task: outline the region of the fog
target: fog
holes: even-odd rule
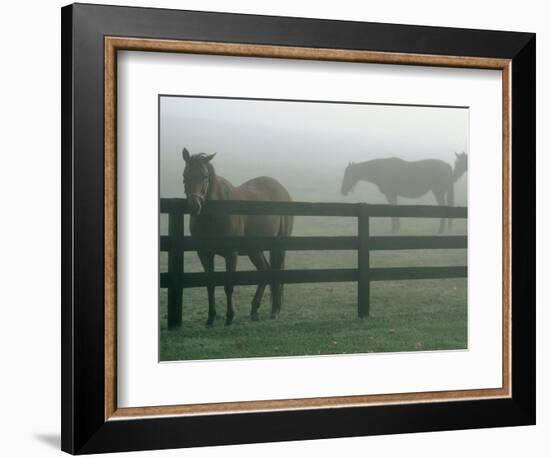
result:
[[[288,189],[294,200],[355,202],[362,201],[377,203],[386,201],[375,186],[362,182],[350,196],[344,197],[339,193],[344,170],[349,162],[360,162],[381,157],[397,157],[407,160],[435,158],[453,165],[455,152],[468,152],[468,108],[352,104],[249,100],[161,96],[160,103],[160,197],[183,197],[182,173],[184,164],[181,153],[184,146],[192,153],[218,153],[213,162],[217,173],[236,185],[256,176],[267,175],[276,178]],[[466,202],[466,176],[456,184],[456,203],[463,206]],[[423,201],[434,204],[433,196],[429,195]]]

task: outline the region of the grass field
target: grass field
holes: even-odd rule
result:
[[[351,283],[285,285],[285,300],[279,319],[269,320],[270,301],[268,288],[260,310],[260,322],[250,322],[250,304],[255,286],[235,287],[234,299],[237,314],[232,326],[225,326],[225,295],[222,287],[216,288],[217,320],[213,328],[205,328],[208,307],[205,288],[185,289],[183,295],[183,326],[177,330],[167,330],[167,290],[160,291],[160,361],[278,356],[463,349],[467,347],[467,279],[371,282],[371,309],[369,319],[357,319],[357,284]],[[444,250],[412,251],[375,252],[371,253],[371,267],[466,265],[466,250]],[[315,268],[341,268],[357,266],[356,253],[351,251],[287,252],[286,267],[290,269]],[[352,218],[330,218],[296,217],[294,235],[356,235],[356,220]],[[431,219],[402,219],[400,235],[436,235],[438,221]],[[373,219],[371,223],[371,235],[388,235],[390,224],[389,219]],[[202,272],[196,253],[186,253],[184,258],[185,272]],[[466,221],[456,220],[453,234],[466,234]],[[254,270],[247,258],[240,256],[238,270]],[[160,269],[163,273],[167,268],[167,254],[161,252]],[[223,259],[216,258],[216,270],[223,270]],[[166,219],[161,217],[161,234],[166,233]]]

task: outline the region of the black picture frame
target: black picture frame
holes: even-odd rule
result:
[[[75,454],[342,437],[535,424],[535,137],[535,34],[526,33],[278,17],[80,4],[62,7],[62,387],[62,450]],[[511,398],[383,405],[211,415],[161,417],[105,421],[104,208],[104,40],[105,36],[184,40],[438,55],[511,59],[512,225],[512,394]]]

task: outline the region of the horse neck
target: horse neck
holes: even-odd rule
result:
[[[454,183],[455,182],[466,172],[465,170],[457,171],[456,166],[453,169],[453,173],[452,178]]]
[[[216,174],[213,167],[209,164],[209,185],[207,194],[205,199],[220,200],[231,200],[233,197],[235,188],[229,181],[222,177],[217,175]]]
[[[353,176],[355,183],[361,180],[370,181],[368,182],[376,183],[376,179],[378,175],[377,171],[378,167],[377,166],[377,162],[371,161],[367,161],[365,162],[359,163],[355,165],[355,172]]]

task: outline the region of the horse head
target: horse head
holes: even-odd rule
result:
[[[455,162],[453,172],[453,177],[455,181],[461,177],[467,170],[468,162],[467,154],[464,152],[460,153],[460,154],[455,152]]]
[[[347,196],[353,189],[358,180],[355,173],[355,163],[350,162],[345,170],[341,188],[342,195]]]
[[[210,162],[214,157],[216,153],[207,155],[203,153],[194,155],[191,155],[185,147],[182,152],[182,156],[185,163],[183,174],[183,180],[185,192],[190,209],[191,215],[199,215],[212,185],[212,181],[214,177],[214,171]]]

